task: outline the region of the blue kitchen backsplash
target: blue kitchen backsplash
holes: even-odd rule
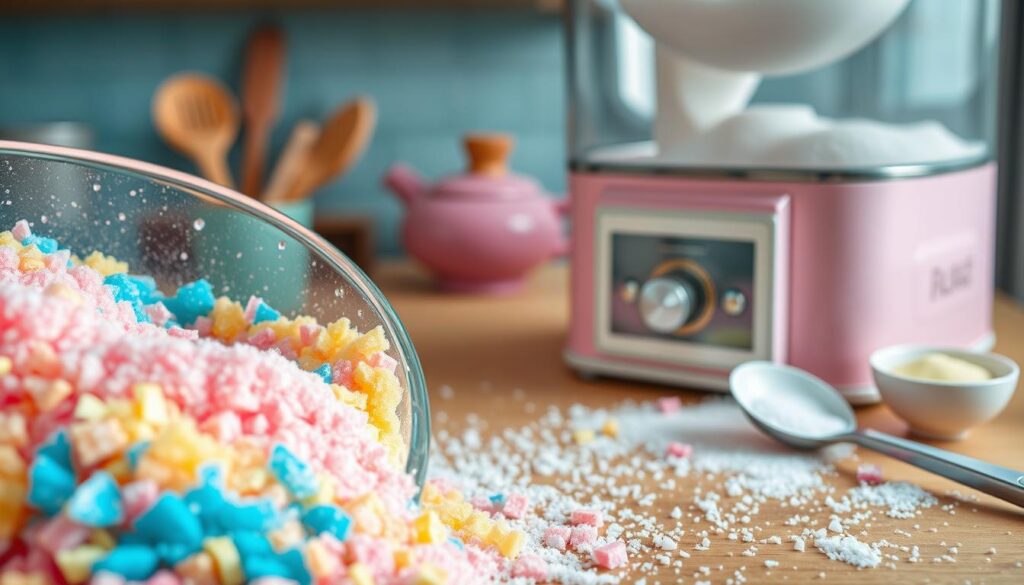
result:
[[[279,14],[235,12],[157,12],[126,15],[94,14],[73,17],[31,16],[0,19],[0,128],[60,120],[82,121],[94,128],[96,149],[192,171],[191,163],[167,147],[154,132],[150,116],[151,95],[162,80],[178,71],[193,70],[213,74],[237,90],[242,53],[247,35],[256,24],[272,20],[282,25],[288,34],[288,70],[281,119],[272,137],[272,154],[276,156],[296,119],[322,119],[333,107],[356,94],[370,94],[378,104],[379,123],[373,143],[357,167],[342,181],[324,188],[316,198],[318,210],[364,214],[374,217],[380,252],[387,254],[400,253],[398,231],[401,209],[380,184],[380,178],[391,162],[404,160],[432,178],[463,168],[460,135],[475,129],[509,131],[518,137],[512,161],[514,169],[537,177],[546,189],[559,193],[565,190],[565,110],[561,20],[557,15],[522,11],[291,11]],[[232,154],[237,177],[238,147]]]

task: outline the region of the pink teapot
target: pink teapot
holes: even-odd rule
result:
[[[566,202],[553,200],[545,195],[533,179],[507,172],[507,161],[513,142],[510,136],[496,134],[478,134],[465,136],[464,145],[469,158],[469,172],[447,177],[430,186],[413,170],[401,164],[394,165],[385,175],[385,183],[405,205],[407,212],[401,232],[406,250],[434,272],[443,291],[501,294],[520,289],[529,271],[553,257],[567,253],[568,242],[562,232],[560,217],[567,209]]]

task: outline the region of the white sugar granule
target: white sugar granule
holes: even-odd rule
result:
[[[765,560],[763,565],[767,568],[775,568],[779,566],[779,562],[775,560]]]
[[[805,541],[802,537],[798,536],[794,536],[790,538],[792,538],[794,550],[798,552],[805,552]]]
[[[833,560],[838,560],[860,568],[877,567],[880,563],[883,557],[877,547],[860,541],[854,536],[828,536],[822,528],[809,534],[813,537],[815,546],[829,558]]]
[[[812,437],[824,437],[839,434],[847,430],[849,426],[845,420],[828,412],[826,407],[820,404],[811,396],[790,395],[784,402],[768,397],[755,400],[750,404],[750,409],[759,417],[773,426],[791,434]]]
[[[847,494],[846,499],[855,505],[864,504],[883,507],[887,508],[887,516],[894,518],[910,518],[916,515],[920,509],[929,508],[939,503],[935,497],[918,486],[907,482],[887,482],[879,485],[864,485],[851,489]]]

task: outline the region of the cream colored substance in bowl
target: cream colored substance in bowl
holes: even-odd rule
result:
[[[997,354],[971,352],[953,348],[916,345],[903,345],[880,349],[871,356],[870,362],[875,382],[884,402],[898,415],[906,421],[914,433],[928,438],[955,440],[964,438],[970,429],[994,418],[1004,409],[1015,391],[1019,376],[1019,367],[1013,360]],[[967,381],[951,381],[927,380],[907,373],[903,368],[932,354],[942,354],[984,369],[991,376],[987,379],[971,379]]]

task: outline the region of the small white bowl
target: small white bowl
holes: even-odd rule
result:
[[[964,438],[970,429],[994,418],[1006,407],[1017,386],[1020,369],[1013,360],[997,354],[972,352],[954,348],[917,345],[899,345],[878,350],[869,358],[874,380],[884,402],[898,415],[909,423],[912,432],[922,436],[936,439],[955,440]],[[989,371],[993,378],[978,382],[937,382],[905,377],[893,373],[894,369],[931,353],[941,353],[979,365]]]

